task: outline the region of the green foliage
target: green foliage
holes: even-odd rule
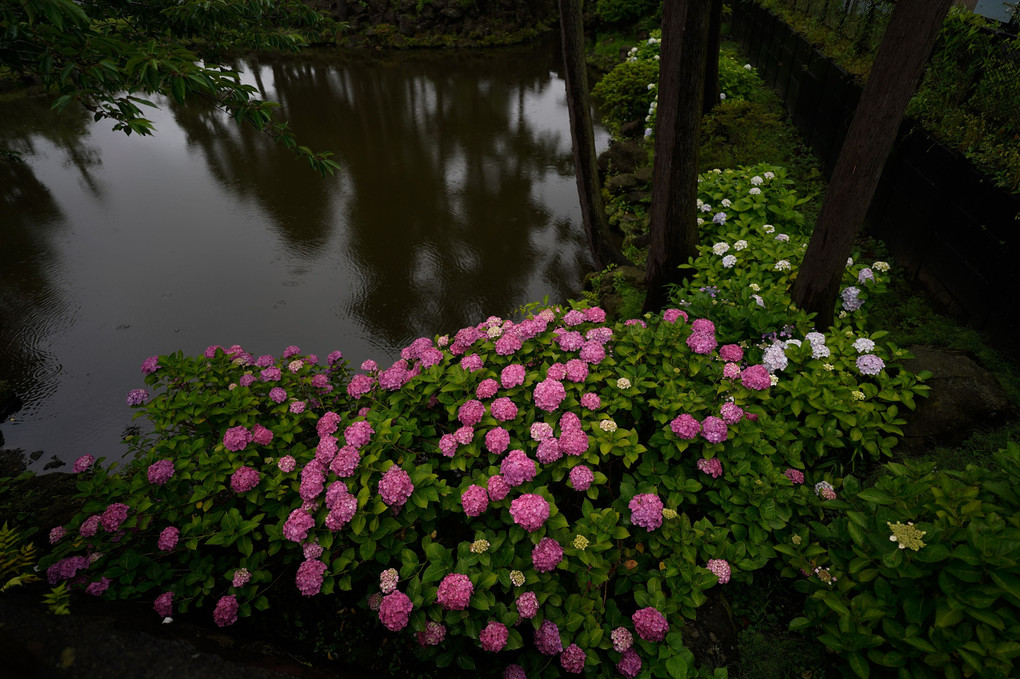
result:
[[[596,19],[606,24],[620,24],[631,23],[646,18],[658,19],[662,10],[662,0],[595,0],[594,4],[593,13]]]
[[[239,122],[248,123],[285,145],[323,175],[333,173],[339,166],[325,153],[318,153],[298,144],[287,124],[273,120],[274,103],[258,100],[256,87],[242,83],[238,73],[219,65],[224,51],[248,49],[298,49],[310,37],[334,33],[339,26],[298,0],[259,0],[243,2],[236,0],[162,0],[146,3],[57,0],[1,0],[0,5],[0,63],[23,78],[35,78],[56,97],[53,108],[62,109],[75,102],[92,113],[95,121],[110,119],[115,130],[146,135],[155,131],[141,108],[155,106],[150,97],[162,94],[178,102],[193,97],[208,98]]]
[[[874,487],[860,489],[852,476],[844,480],[842,500],[830,504],[838,512],[834,518],[804,526],[777,550],[788,557],[787,575],[798,578],[797,589],[809,593],[804,616],[793,621],[791,628],[820,633],[819,641],[848,660],[845,676],[891,675],[918,677],[952,676],[1015,677],[1015,660],[1020,654],[1020,500],[1020,448],[1012,444],[995,455],[995,466],[936,472],[930,466],[889,464]]]
[[[654,60],[628,60],[618,65],[601,79],[592,89],[591,94],[592,101],[598,109],[603,124],[614,134],[618,134],[621,126],[631,121],[643,119],[655,97],[654,88],[649,87],[658,81],[659,63]]]
[[[0,528],[0,593],[12,587],[26,584],[39,580],[30,570],[36,561],[35,547],[32,543],[24,541],[23,536],[16,530],[9,527],[6,521]]]

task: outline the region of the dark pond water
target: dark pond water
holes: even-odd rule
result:
[[[150,138],[127,137],[80,115],[52,116],[45,101],[0,104],[0,147],[24,150],[25,164],[0,163],[0,378],[13,383],[26,405],[0,428],[8,447],[45,452],[33,468],[38,470],[54,456],[69,463],[84,452],[117,460],[127,449],[120,441],[131,420],[124,395],[142,384],[139,366],[147,356],[179,350],[195,355],[211,344],[240,344],[256,355],[279,352],[292,343],[321,357],[338,348],[357,366],[363,359],[391,360],[414,338],[453,331],[547,296],[554,302],[577,296],[590,260],[583,237],[573,175],[567,112],[556,44],[464,54],[320,55],[265,58],[241,63],[246,79],[283,106],[282,112],[305,145],[334,151],[343,171],[325,181],[270,140],[201,105],[153,111],[157,134]]]

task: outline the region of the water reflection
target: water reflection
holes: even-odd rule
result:
[[[391,359],[415,337],[451,331],[548,295],[553,301],[576,295],[589,261],[580,224],[571,164],[568,124],[555,44],[469,55],[318,55],[251,60],[240,65],[266,98],[277,100],[302,144],[334,151],[342,169],[337,178],[324,181],[264,135],[237,125],[202,102],[156,112],[157,137],[137,140],[93,125],[58,140],[46,136],[45,123],[0,134],[17,136],[30,151],[28,167],[4,183],[2,335],[17,338],[0,346],[0,370],[14,373],[32,352],[49,352],[58,374],[46,376],[25,395],[36,407],[13,426],[4,424],[9,446],[42,447],[68,461],[85,452],[117,456],[116,441],[128,415],[121,405],[124,392],[139,385],[138,364],[148,355],[181,349],[192,354],[212,343],[242,343],[256,353],[278,352],[292,342],[321,355],[340,347],[352,361]],[[31,196],[19,202],[6,196],[13,191]],[[47,320],[32,322],[26,308]],[[21,269],[10,268],[11,259],[26,262]],[[42,301],[48,295],[64,305]]]

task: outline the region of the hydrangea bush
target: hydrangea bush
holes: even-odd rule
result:
[[[87,459],[77,466],[84,510],[56,536],[46,572],[51,583],[66,582],[93,595],[149,600],[160,617],[200,608],[222,627],[270,606],[273,582],[290,580],[303,597],[351,596],[376,612],[382,629],[411,636],[437,665],[506,667],[507,676],[557,676],[560,672],[684,677],[697,673],[680,632],[714,585],[751,580],[793,530],[824,517],[843,484],[823,459],[875,456],[891,447],[884,433],[895,433],[897,407],[924,389],[895,363],[905,355],[854,329],[855,313],[824,334],[811,329],[809,316],[790,312],[787,288],[799,255],[799,243],[775,236],[799,227],[779,171],[711,174],[702,183],[711,221],[694,281],[678,292],[674,309],[614,323],[598,307],[543,308],[514,321],[493,317],[448,336],[417,339],[387,368],[368,360],[353,373],[336,351],[323,362],[290,346],[277,357],[215,346],[199,356],[150,357],[142,366],[147,389],[132,391],[131,406],[153,423],[153,435],[135,440],[133,461],[115,473]],[[870,279],[851,266],[859,302],[882,285],[877,263]],[[771,215],[791,215],[788,222],[764,228]],[[822,447],[804,444],[821,434]]]

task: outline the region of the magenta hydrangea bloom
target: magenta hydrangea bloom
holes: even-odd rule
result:
[[[252,467],[242,466],[233,473],[230,484],[233,491],[240,493],[250,491],[258,485],[260,478],[259,472]]]
[[[708,355],[714,350],[717,345],[717,341],[714,334],[702,332],[694,332],[687,338],[686,343],[693,352],[703,355]]]
[[[298,568],[295,581],[298,589],[305,596],[313,596],[319,593],[323,580],[323,576],[328,566],[321,561],[313,559],[306,559]]]
[[[562,333],[556,337],[556,342],[561,351],[568,352],[576,351],[582,347],[585,341],[583,336],[580,332],[574,331],[568,331]]]
[[[168,526],[161,531],[157,541],[157,546],[160,551],[171,551],[177,544],[179,539],[180,531],[177,527],[172,526]]]
[[[518,413],[518,408],[509,397],[502,397],[494,400],[490,407],[490,411],[492,415],[496,420],[505,422],[515,419]]]
[[[337,431],[341,417],[335,412],[331,411],[327,411],[319,418],[316,424],[316,429],[317,433],[320,438],[333,434]]]
[[[683,318],[686,322],[688,319],[688,315],[684,311],[674,308],[665,310],[663,314],[663,319],[670,324],[674,324],[678,319]]]
[[[89,557],[85,556],[71,556],[63,559],[51,565],[47,570],[47,579],[50,585],[55,585],[61,582],[75,577],[78,573],[78,571],[87,569],[91,564]]]
[[[236,597],[233,595],[228,595],[220,598],[215,607],[213,614],[214,621],[218,627],[225,627],[234,624],[237,620],[237,614],[239,607]]]
[[[723,421],[727,424],[734,424],[740,421],[744,415],[744,411],[734,403],[730,402],[726,402],[721,406],[720,413]]]
[[[66,534],[66,529],[62,526],[57,526],[52,529],[49,533],[49,543],[53,545],[60,541]]]
[[[325,520],[325,525],[329,530],[334,531],[342,529],[353,517],[357,510],[358,502],[356,497],[348,493],[341,496],[336,502],[331,509]]]
[[[438,588],[437,601],[445,610],[465,610],[469,603],[474,587],[467,575],[456,573],[450,573],[444,577]]]
[[[484,365],[483,359],[477,354],[473,354],[466,356],[461,360],[460,365],[464,370],[471,372],[481,369]]]
[[[629,630],[621,626],[614,629],[611,633],[611,639],[615,650],[619,652],[625,651],[633,645],[633,636]]]
[[[722,466],[721,462],[718,458],[706,459],[702,458],[697,461],[697,466],[699,470],[717,479],[722,473]]]
[[[728,435],[726,423],[720,418],[713,416],[708,416],[702,422],[702,436],[711,443],[720,443],[725,441]]]
[[[537,466],[534,460],[530,459],[522,450],[511,450],[503,459],[500,466],[500,472],[504,479],[511,487],[515,487],[527,481],[534,479],[537,473]]]
[[[636,631],[641,638],[647,641],[658,642],[662,641],[665,637],[669,629],[668,623],[665,617],[655,607],[646,607],[635,612],[632,616]]]
[[[572,309],[563,316],[563,323],[568,326],[575,326],[580,324],[585,321],[585,314],[583,310]]]
[[[173,461],[168,459],[163,459],[154,463],[148,467],[147,474],[148,481],[154,485],[164,485],[169,479],[173,477],[175,470]]]
[[[298,508],[293,510],[284,524],[283,535],[286,539],[299,543],[303,542],[307,537],[307,531],[314,527],[315,523],[314,519],[310,513],[303,508]]]
[[[558,626],[550,620],[545,620],[535,632],[534,641],[536,648],[542,653],[546,655],[556,655],[562,652],[563,648]]]
[[[522,666],[515,664],[511,664],[506,667],[502,675],[502,679],[527,679],[527,675]]]
[[[349,494],[348,486],[343,481],[333,481],[327,490],[325,500],[326,507],[332,509],[342,496]]]
[[[789,468],[784,471],[784,475],[794,484],[803,484],[805,478],[803,472],[799,470],[793,468]]]
[[[723,377],[729,379],[738,379],[741,375],[741,370],[739,365],[733,362],[724,364],[723,373]]]
[[[530,532],[539,529],[550,516],[550,507],[548,501],[540,495],[527,493],[519,496],[511,502],[510,513],[516,523]]]
[[[627,679],[633,679],[638,676],[642,667],[642,660],[635,650],[632,646],[624,651],[620,660],[617,664],[618,671]]]
[[[293,472],[296,467],[296,462],[295,458],[289,455],[281,457],[277,462],[277,465],[280,471],[284,473],[288,473]]]
[[[94,536],[98,530],[100,519],[100,515],[92,515],[85,519],[79,527],[79,533],[81,537],[88,538]]]
[[[253,438],[252,433],[246,428],[242,426],[237,426],[228,429],[225,433],[223,439],[223,443],[226,448],[233,452],[239,452],[252,442]]]
[[[282,377],[282,371],[277,366],[271,366],[260,371],[260,380],[263,382],[270,382],[280,380]]]
[[[628,505],[631,511],[631,523],[651,531],[661,526],[663,518],[662,513],[664,506],[660,498],[655,494],[636,494],[630,501]]]
[[[255,424],[252,430],[252,439],[255,444],[260,445],[268,445],[273,439],[273,432],[269,429],[259,424]]]
[[[359,421],[352,424],[345,429],[344,437],[347,444],[359,449],[368,444],[374,431],[371,425],[366,421]]]
[[[497,652],[503,649],[507,643],[509,632],[505,625],[497,621],[490,621],[480,633],[479,637],[483,650],[491,652]]]
[[[497,393],[499,386],[498,382],[494,379],[489,378],[481,382],[476,389],[476,396],[478,399],[489,398]]]
[[[742,360],[743,356],[743,350],[738,344],[727,344],[719,348],[719,355],[724,361],[731,362],[738,362]]]
[[[510,435],[508,431],[502,427],[496,427],[485,434],[485,444],[487,449],[494,454],[501,454],[508,448],[510,440]]]
[[[72,469],[73,473],[78,474],[82,473],[90,468],[95,461],[95,457],[91,455],[87,454],[77,458]]]
[[[155,598],[153,607],[156,613],[160,616],[165,618],[172,616],[172,605],[174,594],[172,591],[166,591]]]
[[[768,389],[771,385],[771,379],[767,368],[762,364],[746,367],[741,373],[741,381],[744,386],[748,388],[760,391]]]
[[[691,324],[693,332],[702,333],[709,333],[714,334],[716,329],[714,323],[707,319],[696,319]]]
[[[462,426],[455,431],[453,435],[455,439],[459,444],[466,445],[472,442],[474,435],[474,428],[470,426]]]
[[[603,323],[606,319],[606,312],[599,307],[591,307],[591,308],[584,310],[584,320],[593,323]]]
[[[560,663],[562,668],[570,673],[581,673],[584,669],[586,658],[586,654],[577,644],[572,644],[560,653]]]
[[[485,488],[477,485],[470,485],[462,494],[461,502],[466,515],[474,517],[482,514],[488,507],[489,496]]]
[[[398,466],[392,465],[384,474],[378,484],[378,490],[384,502],[389,506],[399,510],[406,502],[412,494],[414,487],[409,474]]]
[[[490,500],[496,502],[500,501],[508,495],[511,487],[506,481],[503,476],[497,474],[490,477],[487,481],[487,490]]]
[[[363,374],[357,374],[351,378],[347,386],[347,392],[350,397],[356,399],[361,397],[372,391],[374,384],[374,380],[371,376]]]
[[[149,396],[148,392],[143,389],[133,389],[127,394],[126,401],[129,406],[143,405],[148,400]]]
[[[553,430],[552,426],[544,422],[534,422],[530,428],[530,435],[533,440],[539,442],[549,439],[553,436]]]
[[[605,349],[602,342],[596,339],[586,341],[582,347],[579,355],[580,359],[589,364],[598,364],[605,359],[606,355]]]
[[[580,430],[582,426],[580,418],[576,413],[568,411],[562,414],[559,420],[559,424],[561,431],[574,430]]]
[[[601,406],[601,399],[597,394],[589,392],[582,395],[580,399],[580,402],[583,407],[593,411],[598,410]]]
[[[106,531],[112,533],[116,531],[127,517],[129,508],[128,505],[121,503],[110,503],[100,518],[100,523]]]
[[[410,614],[413,609],[413,604],[407,595],[399,591],[395,591],[383,597],[379,610],[379,620],[391,631],[400,631],[408,624]]]
[[[539,606],[537,595],[533,592],[529,591],[523,593],[517,597],[516,604],[519,615],[524,619],[529,619],[533,617],[537,614]]]
[[[542,440],[539,444],[536,453],[537,460],[543,464],[549,464],[561,458],[563,453],[560,447],[559,440],[555,438]]]
[[[439,448],[443,455],[447,457],[452,457],[455,455],[458,444],[457,440],[453,434],[444,434],[440,439],[439,444]]]
[[[710,559],[707,563],[706,568],[714,574],[716,575],[720,584],[725,584],[729,582],[731,574],[730,566],[726,560],[722,559]]]
[[[670,427],[674,434],[682,439],[691,440],[697,437],[701,430],[701,424],[691,415],[684,413],[671,421]]]
[[[570,470],[569,475],[570,482],[574,489],[578,491],[586,491],[591,485],[594,480],[594,475],[591,469],[587,466],[582,464],[574,467]]]
[[[485,407],[481,402],[475,399],[470,399],[460,406],[458,410],[458,418],[461,423],[466,426],[473,426],[478,424],[485,412]]]
[[[561,382],[551,379],[547,379],[537,384],[534,390],[534,398],[536,406],[545,411],[551,412],[557,409],[565,397],[565,389]]]
[[[423,647],[432,646],[436,646],[442,642],[445,638],[446,632],[445,626],[439,623],[432,621],[427,621],[425,625],[425,629],[416,633],[416,637],[419,645]]]
[[[510,388],[522,385],[525,379],[526,373],[524,366],[520,364],[512,364],[505,367],[501,372],[501,383],[504,388]]]
[[[563,558],[563,549],[557,541],[551,538],[546,537],[541,540],[533,549],[532,555],[533,565],[538,572],[549,572],[553,571]]]
[[[302,470],[299,490],[299,494],[302,500],[308,501],[312,500],[320,495],[324,489],[326,467],[316,459],[311,459]]]
[[[585,362],[578,359],[572,359],[567,362],[565,377],[570,381],[576,383],[580,383],[585,381],[589,374],[589,370],[588,366]]]
[[[269,397],[274,403],[279,404],[286,400],[288,396],[286,390],[280,387],[273,387],[269,392]]]
[[[141,372],[146,375],[156,372],[160,367],[158,363],[158,356],[153,355],[146,359],[141,365]]]
[[[589,437],[584,431],[578,428],[566,428],[561,434],[558,440],[560,449],[564,454],[576,456],[580,455],[587,451],[589,444]]]

